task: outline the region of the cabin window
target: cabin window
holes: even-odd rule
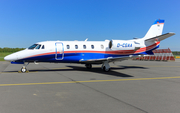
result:
[[[104,49],[104,45],[101,45],[101,49]]]
[[[33,49],[39,44],[34,44],[27,49]]]
[[[78,49],[78,45],[75,45],[75,49]]]
[[[45,48],[44,44],[41,49],[45,49]]]
[[[37,45],[35,49],[40,49],[41,45],[38,45],[38,47]]]
[[[83,48],[86,49],[86,45],[83,45]]]
[[[91,48],[94,49],[94,45],[91,45]]]
[[[67,49],[70,49],[70,47],[71,46],[67,45]]]

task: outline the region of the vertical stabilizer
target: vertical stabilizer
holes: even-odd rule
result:
[[[163,34],[162,33],[162,32],[164,24],[164,20],[161,20],[159,19],[155,21],[146,34],[143,38],[144,40],[155,37]]]

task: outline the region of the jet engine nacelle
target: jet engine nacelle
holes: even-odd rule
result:
[[[109,43],[109,48],[112,50],[134,50],[135,49],[135,45],[134,41],[130,41],[118,40],[111,40]]]

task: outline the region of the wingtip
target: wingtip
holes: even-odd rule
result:
[[[170,34],[175,35],[175,33],[173,32],[169,32]]]
[[[174,34],[176,33],[172,32],[167,33],[171,35],[171,36],[176,35]]]

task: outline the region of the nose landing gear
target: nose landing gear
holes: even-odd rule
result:
[[[25,62],[24,64],[20,71],[17,72],[22,73],[28,73],[29,72],[26,67],[27,67],[27,66],[29,63],[25,65]]]
[[[28,71],[26,67],[24,66],[22,67],[20,72],[25,73],[29,72]]]

